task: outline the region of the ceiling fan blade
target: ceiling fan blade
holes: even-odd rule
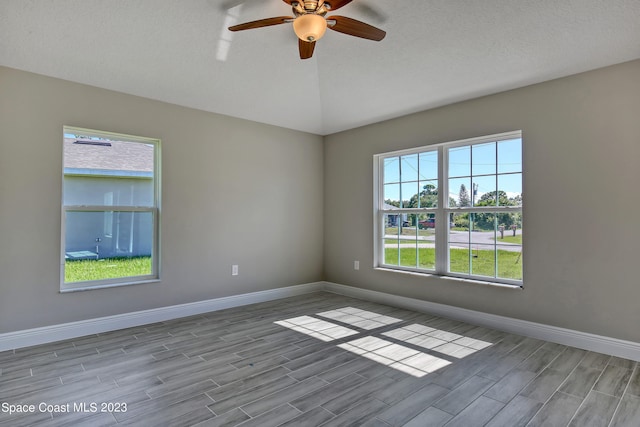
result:
[[[382,40],[386,36],[386,32],[378,28],[354,19],[342,16],[332,16],[327,18],[328,28],[346,34],[362,38],[378,41]]]
[[[331,6],[330,10],[333,11],[338,9],[350,3],[351,3],[352,0],[325,0],[325,3],[327,3]]]
[[[312,57],[314,50],[316,42],[315,41],[311,42],[307,42],[300,39],[298,39],[299,41],[299,46],[300,58],[303,59],[307,59]]]
[[[293,20],[293,17],[287,16],[283,16],[277,17],[263,19],[249,22],[232,26],[228,28],[231,31],[238,31],[258,28],[276,25],[283,24]]]

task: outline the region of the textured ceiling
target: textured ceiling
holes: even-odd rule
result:
[[[301,61],[298,56],[296,38],[289,24],[234,33],[225,30],[229,25],[267,17],[290,15],[291,8],[281,0],[0,0],[0,65],[218,113],[324,135],[442,105],[640,58],[640,0],[355,0],[335,13],[376,25],[388,32],[386,38],[378,43],[330,31],[317,44],[313,59]]]

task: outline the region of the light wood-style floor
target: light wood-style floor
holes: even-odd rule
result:
[[[378,427],[399,426],[635,426],[640,426],[640,368],[636,362],[396,308],[325,293],[318,293],[23,349],[0,353],[0,426],[99,426],[122,425],[151,426],[358,426]],[[8,415],[7,405],[32,404],[36,406],[34,413]]]

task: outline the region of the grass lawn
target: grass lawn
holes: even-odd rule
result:
[[[65,283],[129,277],[148,275],[152,273],[152,262],[151,257],[134,257],[132,258],[108,258],[97,260],[88,259],[86,260],[65,260]]]
[[[496,241],[498,244],[502,242],[507,243],[523,244],[522,243],[522,234],[519,234],[515,236],[511,235],[513,234],[508,235],[507,236],[505,231],[505,237],[500,239],[499,235],[496,239]]]
[[[497,277],[520,280],[522,279],[522,260],[518,258],[519,253],[510,251],[497,250],[498,262],[498,270]],[[475,275],[492,277],[496,277],[495,270],[495,256],[493,251],[483,250],[472,250],[471,265],[471,273]],[[450,268],[451,272],[469,274],[470,270],[469,255],[469,251],[465,249],[451,249],[450,262]],[[435,265],[435,249],[431,248],[419,248],[418,268],[424,268],[433,269]],[[416,250],[413,248],[402,248],[400,254],[400,266],[411,267],[416,267]],[[391,265],[398,265],[398,249],[392,248],[385,248],[385,263]]]

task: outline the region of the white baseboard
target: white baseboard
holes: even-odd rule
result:
[[[230,308],[295,296],[324,290],[324,282],[317,282],[233,296],[171,306],[80,321],[37,328],[0,334],[0,351],[15,349],[94,334],[148,324]]]
[[[410,298],[333,283],[325,282],[324,289],[325,291],[351,297],[445,317],[495,329],[575,347],[625,358],[640,362],[640,343],[612,338],[548,325],[496,315]]]
[[[410,298],[328,282],[311,283],[172,306],[37,328],[0,334],[0,351],[20,348],[153,323],[262,302],[269,301],[321,291],[325,291],[351,297],[445,317],[499,330],[634,360],[640,361],[640,343],[612,338],[523,320],[496,315]]]

